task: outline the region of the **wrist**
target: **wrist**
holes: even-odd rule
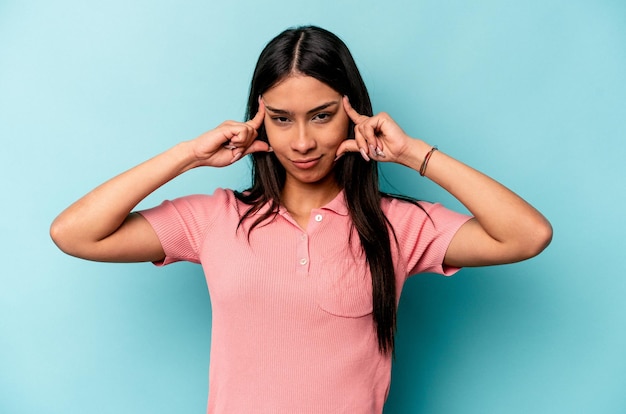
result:
[[[199,166],[200,166],[200,161],[196,155],[191,141],[184,141],[177,144],[171,148],[167,152],[171,157],[178,167],[179,173],[183,173]]]
[[[426,154],[424,158],[420,167],[419,172],[420,176],[424,177],[426,174],[426,172],[428,165],[430,159],[434,153],[434,152],[438,151],[438,147],[437,146],[433,146]]]
[[[406,166],[419,172],[422,166],[427,155],[431,150],[433,146],[421,140],[416,139],[412,139],[409,146],[407,150],[400,161],[400,163]]]

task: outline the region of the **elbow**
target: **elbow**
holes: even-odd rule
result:
[[[73,246],[71,234],[67,224],[64,224],[63,220],[58,218],[54,220],[49,229],[49,234],[52,240],[57,247],[63,252],[70,255],[75,256],[76,254],[71,246]]]
[[[49,229],[49,234],[52,240],[57,247],[61,250],[65,252],[64,245],[64,236],[63,225],[59,221],[57,217],[52,223]]]
[[[532,227],[533,229],[532,233],[529,235],[525,244],[524,255],[521,260],[532,258],[536,256],[546,249],[551,242],[553,237],[553,229],[550,223],[545,219],[544,219]]]

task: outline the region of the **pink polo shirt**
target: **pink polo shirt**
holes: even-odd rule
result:
[[[240,215],[248,206],[237,200],[231,190],[218,189],[213,195],[194,195],[166,202],[155,208],[140,212],[154,227],[166,254],[163,264],[184,260],[203,264],[212,306],[212,327],[210,359],[208,413],[244,414],[253,413],[317,414],[321,413],[380,414],[387,396],[391,378],[391,358],[379,352],[372,316],[371,276],[359,248],[359,237],[350,227],[350,220],[342,192],[326,206],[312,211],[307,228],[304,232],[283,208],[270,224],[256,227],[247,239],[247,231],[237,228]],[[438,204],[421,203],[430,217],[414,204],[394,199],[385,199],[381,206],[396,232],[398,247],[392,242],[397,284],[398,300],[405,279],[412,274],[430,272],[451,275],[459,269],[441,267],[444,255],[455,232],[469,217],[446,209]]]

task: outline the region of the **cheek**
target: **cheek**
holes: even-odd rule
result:
[[[278,144],[279,139],[280,135],[279,131],[277,131],[275,127],[271,126],[272,125],[265,124],[265,133],[269,144],[273,146]]]
[[[334,137],[334,144],[337,146],[349,137],[349,123],[347,119],[343,119],[335,125],[332,132],[332,136]]]
[[[266,134],[268,143],[273,149],[274,154],[282,164],[285,158],[287,153],[290,152],[288,135],[284,131],[279,128],[271,128],[266,128]]]
[[[349,133],[349,129],[351,125],[351,121],[350,120],[345,112],[341,112],[339,115],[338,119],[339,129],[341,130],[341,134],[346,138],[348,137]]]

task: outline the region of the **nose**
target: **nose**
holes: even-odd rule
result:
[[[292,149],[298,152],[302,153],[306,153],[310,151],[316,147],[316,142],[314,138],[308,129],[306,125],[299,125],[296,134],[293,138],[291,143]]]

